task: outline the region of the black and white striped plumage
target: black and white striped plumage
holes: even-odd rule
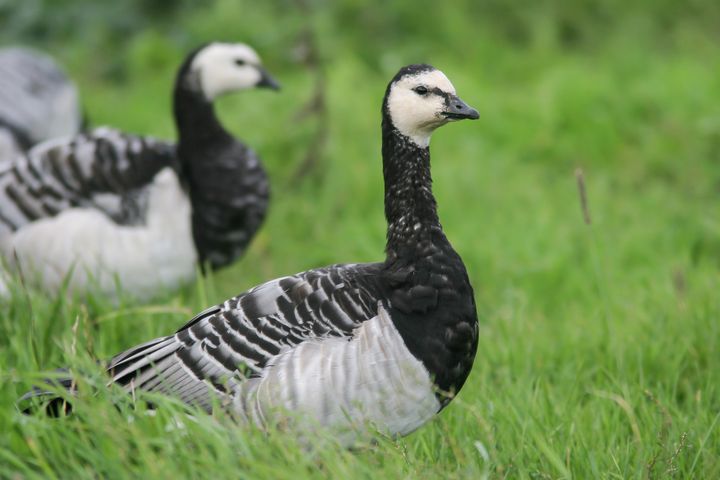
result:
[[[60,67],[47,55],[30,49],[18,47],[8,47],[0,49],[0,161],[11,160],[16,155],[36,144],[49,139],[76,134],[80,130],[82,122],[82,112],[76,87],[67,77]]]
[[[342,443],[351,446],[369,423],[394,436],[412,432],[444,407],[461,388],[471,369],[477,346],[477,317],[472,289],[464,265],[441,230],[431,189],[429,148],[421,138],[451,119],[477,118],[477,113],[459,100],[446,76],[428,65],[414,65],[401,69],[389,86],[383,106],[383,152],[388,238],[384,263],[336,265],[270,281],[201,313],[173,335],[151,341],[114,357],[107,366],[112,382],[133,389],[166,393],[208,410],[217,402],[240,420],[261,426],[288,419],[282,411],[295,412],[302,427],[323,426],[333,429]],[[405,95],[414,88],[435,89],[433,93]],[[408,125],[417,126],[412,139]]]
[[[130,135],[108,128],[42,143],[23,156],[0,165],[0,248],[7,262],[16,267],[17,259],[23,272],[51,291],[59,288],[68,274],[70,290],[96,289],[110,296],[115,295],[118,281],[123,290],[142,300],[193,279],[198,261],[215,269],[228,264],[241,255],[264,219],[269,199],[268,178],[256,154],[226,131],[215,116],[212,100],[222,93],[259,86],[276,86],[261,66],[256,53],[244,44],[214,44],[202,47],[189,56],[178,71],[173,101],[179,140],[177,145],[147,137]]]

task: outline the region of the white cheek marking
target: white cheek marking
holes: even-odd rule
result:
[[[439,115],[443,105],[442,99],[436,95],[426,98],[419,96],[412,89],[392,91],[388,104],[389,109],[393,124],[402,134],[410,138],[413,142],[422,147],[428,147],[432,132],[443,120]]]
[[[215,43],[208,46],[198,53],[192,63],[191,70],[198,72],[203,93],[208,100],[212,100],[225,93],[253,87],[260,81],[261,75],[255,66],[260,64],[260,60],[256,52],[248,46],[243,44],[233,44]],[[235,59],[242,59],[246,62],[246,66],[239,66],[235,64]]]
[[[455,94],[455,88],[442,71],[432,70],[415,75],[404,77],[392,86],[388,101],[389,112],[394,125],[402,134],[410,138],[413,142],[422,147],[428,147],[433,130],[449,122],[441,113],[445,107],[445,99],[432,93],[422,97],[412,90],[415,86],[424,85],[430,90],[437,88],[448,93]]]

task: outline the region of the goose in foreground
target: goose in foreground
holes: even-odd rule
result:
[[[0,161],[10,160],[36,144],[49,139],[78,133],[82,123],[82,113],[77,88],[50,56],[37,51],[22,47],[6,47],[0,49]]]
[[[210,43],[189,55],[178,71],[172,102],[179,140],[178,145],[148,137],[134,136],[104,127],[80,135],[44,142],[25,155],[0,165],[0,249],[6,262],[49,291],[59,290],[68,276],[69,291],[98,290],[112,298],[119,283],[124,291],[142,300],[192,280],[198,262],[216,269],[228,264],[241,255],[264,220],[269,198],[268,178],[257,155],[223,128],[215,114],[212,102],[222,94],[254,87],[279,87],[264,69],[256,52],[245,44]]]
[[[202,312],[174,334],[142,344],[114,357],[107,366],[110,382],[132,389],[165,393],[210,411],[215,404],[223,407],[241,422],[262,426],[286,420],[288,411],[303,425],[329,427],[344,445],[354,445],[369,423],[390,435],[406,435],[422,425],[447,405],[462,387],[472,367],[478,340],[477,317],[473,293],[464,264],[443,233],[431,188],[429,140],[433,130],[451,121],[478,118],[478,113],[457,97],[454,87],[443,73],[428,65],[412,65],[402,68],[388,85],[382,108],[382,150],[385,184],[385,212],[388,224],[386,259],[381,263],[335,265],[272,280]],[[44,394],[32,391],[26,398]]]

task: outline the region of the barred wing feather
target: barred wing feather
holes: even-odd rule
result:
[[[42,143],[14,161],[0,164],[0,231],[13,231],[35,220],[54,216],[61,212],[74,207],[94,208],[103,212],[119,224],[133,224],[143,220],[143,188],[150,184],[157,173],[165,167],[178,168],[174,145],[151,138],[130,135],[108,128],[99,128],[89,133]]]
[[[113,382],[134,388],[171,394],[186,402],[210,409],[213,397],[227,400],[241,389],[244,382],[262,375],[263,369],[272,363],[278,355],[311,339],[351,337],[354,329],[377,314],[376,298],[373,294],[375,278],[373,274],[376,265],[337,265],[267,282],[198,315],[174,335],[155,340],[115,357],[109,366]]]

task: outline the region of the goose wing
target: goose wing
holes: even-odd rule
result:
[[[35,147],[25,156],[0,164],[0,229],[13,231],[35,220],[54,216],[70,208],[94,208],[102,211],[119,224],[133,224],[141,220],[148,186],[158,172],[167,167],[179,169],[174,145],[154,138],[129,135],[110,128],[98,128],[89,133],[45,142]]]
[[[378,264],[338,265],[277,279],[263,284],[201,313],[173,335],[157,339],[125,352],[113,358],[108,367],[113,382],[134,388],[165,393],[181,398],[183,401],[210,409],[213,397],[230,396],[245,380],[261,376],[264,367],[281,353],[311,339],[351,337],[354,329],[377,314],[377,302],[375,293]]]

